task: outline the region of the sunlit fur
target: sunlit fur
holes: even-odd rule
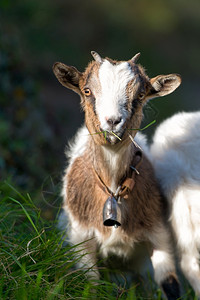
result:
[[[184,274],[196,292],[200,297],[200,274],[199,261],[200,239],[200,128],[200,112],[194,112],[192,113],[179,113],[163,122],[158,128],[153,138],[153,142],[151,148],[151,153],[153,157],[153,163],[157,177],[161,184],[164,192],[169,202],[171,208],[170,215],[170,219],[173,229],[180,259],[180,265]]]
[[[137,268],[135,261],[141,262],[141,266],[146,260],[145,252],[151,257],[157,283],[162,286],[171,275],[178,286],[176,277],[169,229],[165,221],[165,212],[163,208],[163,200],[150,162],[148,158],[149,153],[145,138],[134,130],[129,130],[140,128],[143,116],[143,108],[148,99],[169,94],[175,90],[180,84],[180,76],[175,74],[157,76],[149,80],[142,66],[136,64],[135,60],[123,61],[115,61],[107,58],[102,59],[96,54],[97,60],[90,63],[84,73],[62,63],[56,63],[53,68],[56,76],[62,85],[73,90],[81,96],[81,104],[85,113],[85,126],[81,128],[67,152],[68,163],[63,180],[63,212],[60,217],[61,228],[66,228],[65,221],[68,221],[68,239],[73,244],[78,244],[79,254],[84,254],[78,265],[89,268],[88,275],[92,278],[100,279],[97,264],[97,251],[101,256],[108,257],[112,254],[119,256],[121,261],[127,263],[128,271],[134,272]],[[126,199],[121,199],[119,204],[122,219],[120,228],[107,227],[103,225],[103,207],[109,195],[98,185],[97,176],[99,176],[106,186],[114,193],[123,180],[130,172],[130,167],[134,162],[136,149],[129,135],[136,140],[143,150],[143,159],[138,169],[140,175],[136,175],[134,187]],[[140,256],[136,255],[136,248],[141,247]],[[167,283],[169,289],[171,292],[174,287]]]
[[[67,220],[70,221],[68,237],[71,243],[76,244],[80,243],[86,240],[92,239],[91,241],[83,244],[80,249],[84,248],[81,253],[85,253],[84,259],[79,264],[80,267],[90,268],[95,265],[95,268],[90,270],[89,274],[91,278],[99,278],[96,263],[96,257],[94,251],[99,251],[105,257],[112,253],[123,258],[122,259],[135,261],[135,246],[138,242],[138,237],[136,227],[135,229],[135,233],[128,236],[124,230],[113,228],[102,227],[101,216],[102,207],[100,209],[100,217],[98,212],[99,210],[93,211],[93,214],[97,214],[95,218],[96,229],[89,219],[87,219],[88,227],[80,218],[79,220],[71,214],[71,209],[65,201],[63,213],[60,218],[60,227],[65,228]],[[155,249],[151,258],[155,273],[155,278],[158,284],[161,284],[167,275],[175,272],[172,251],[172,247],[168,230],[164,227],[167,225],[162,224],[162,213],[158,205],[159,194],[153,196],[155,201],[151,205],[153,219],[153,212],[157,214],[155,225],[152,231],[142,229],[142,240],[148,241],[154,245]],[[64,178],[63,193],[64,199],[68,199],[67,188],[69,176],[71,177],[73,170],[73,163],[82,156],[84,156],[84,152],[87,151],[87,144],[92,138],[86,127],[82,127],[77,134],[74,141],[67,152],[69,159],[69,164],[66,175]],[[109,188],[115,192],[117,178],[115,178],[114,170],[116,170],[116,166],[123,170],[126,165],[126,156],[122,156],[118,153],[114,153],[104,149],[106,147],[102,147],[105,154],[104,159],[105,159],[104,163],[109,166],[109,168],[113,170],[113,179]],[[135,140],[142,148],[148,156],[148,149],[145,136],[139,133],[135,136]],[[144,263],[148,258],[145,256],[140,258],[140,267],[137,263],[137,269],[132,264],[131,268],[138,271],[140,268],[144,268]],[[83,169],[80,169],[80,177],[83,173]],[[146,172],[148,171],[148,167],[146,164]],[[90,191],[88,191],[88,197],[90,197]],[[90,256],[86,255],[89,250]],[[141,174],[145,171],[140,170]],[[133,213],[133,222],[135,218]],[[97,243],[94,243],[93,237]],[[124,157],[124,161],[120,158]],[[148,253],[147,248],[145,253]],[[141,206],[141,212],[143,210]]]
[[[120,132],[120,131],[128,116],[128,112],[126,108],[128,99],[127,90],[127,85],[134,77],[134,73],[131,68],[128,62],[123,62],[119,64],[114,65],[110,63],[107,59],[100,67],[99,72],[99,79],[101,87],[101,92],[96,102],[96,109],[101,126],[102,130],[110,130],[109,125],[107,122],[108,119],[117,118],[121,118],[121,122],[117,125],[115,129],[116,133]]]
[[[119,139],[114,135],[109,132],[113,131],[119,138],[127,138],[129,132],[125,129],[139,128],[143,117],[143,113],[142,109],[146,103],[149,96],[153,90],[151,83],[142,66],[134,64],[130,61],[116,61],[109,59],[104,59],[102,63],[92,62],[90,63],[81,77],[79,84],[82,99],[81,103],[85,112],[85,119],[86,125],[90,133],[101,132],[106,132],[107,141],[113,144],[119,143]],[[95,142],[101,144],[105,144],[105,140],[103,135],[94,135]],[[85,88],[89,88],[92,94],[88,97],[83,96]],[[119,123],[112,126],[108,121],[110,119],[114,121],[120,119]],[[131,134],[134,136],[136,132],[132,131]]]

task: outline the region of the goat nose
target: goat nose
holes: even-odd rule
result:
[[[106,116],[106,120],[108,124],[112,126],[116,125],[120,123],[122,119],[121,117],[116,118],[114,117],[109,117],[111,118],[107,117]]]

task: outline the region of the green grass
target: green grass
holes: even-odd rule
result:
[[[151,291],[146,292],[137,285],[127,288],[125,283],[111,283],[105,280],[101,280],[97,286],[87,281],[86,272],[74,269],[77,259],[78,249],[74,246],[70,246],[62,247],[61,234],[56,228],[56,222],[45,221],[41,216],[40,211],[35,205],[29,194],[24,195],[7,182],[0,183],[0,299],[30,300],[47,299],[94,299],[95,297],[101,299],[159,299],[163,299],[160,290],[156,288],[152,280],[152,286]],[[182,299],[195,299],[191,290],[188,290],[187,296]],[[95,290],[95,294],[91,291]]]

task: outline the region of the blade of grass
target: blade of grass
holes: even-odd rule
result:
[[[153,121],[146,125],[145,127],[141,128],[137,128],[127,129],[130,131],[134,130],[137,131],[142,131],[146,129],[152,125],[157,121],[155,120],[153,120]],[[102,131],[100,132],[88,134],[91,135],[102,134],[103,132],[105,139],[106,142],[107,132],[107,131]],[[112,131],[108,132],[110,133],[115,136],[115,137],[121,141],[122,139],[116,134]]]
[[[114,135],[115,137],[121,141],[121,138],[118,136],[112,131],[110,133]]]
[[[5,184],[9,186],[11,190],[13,190],[25,203],[29,204],[29,201],[16,189],[14,188],[16,187],[14,187],[6,181],[5,180]],[[32,201],[31,199],[31,204],[33,204]]]
[[[41,282],[43,274],[42,270],[39,270],[36,280],[36,284],[34,294],[35,292],[34,299],[38,299],[38,298],[40,287]]]
[[[32,281],[31,277],[29,275],[26,270],[23,266],[12,253],[10,253],[4,249],[1,249],[1,251],[2,251],[12,257],[12,258],[15,262],[20,268],[24,273],[25,274],[28,276],[31,281]]]
[[[55,299],[57,299],[54,297],[56,297],[62,288],[64,283],[64,280],[62,280],[54,287],[53,291],[50,291],[48,296],[47,298],[48,300]]]
[[[105,143],[106,143],[107,133],[107,131],[104,132]]]
[[[157,121],[155,120],[154,120],[148,124],[144,127],[143,128],[139,128],[127,129],[129,130],[133,130],[142,131],[146,129],[152,125]]]
[[[10,200],[16,203],[21,206],[22,209],[30,222],[32,226],[36,232],[38,236],[43,244],[44,246],[45,244],[42,238],[35,225],[32,219],[27,211],[21,203],[15,199],[11,197],[8,197]]]
[[[92,133],[88,134],[90,135],[103,134],[104,134],[105,142],[106,144],[107,132],[108,131],[100,131],[102,132]]]

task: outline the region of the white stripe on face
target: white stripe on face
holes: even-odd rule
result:
[[[125,122],[128,115],[126,108],[127,97],[126,93],[126,89],[128,82],[134,78],[134,74],[129,65],[128,62],[122,62],[118,64],[114,65],[107,60],[106,59],[100,67],[99,72],[99,79],[101,87],[101,91],[96,99],[96,110],[101,126],[102,130],[108,131],[112,130],[108,121],[109,120],[122,120],[115,125],[115,132],[119,132]]]

